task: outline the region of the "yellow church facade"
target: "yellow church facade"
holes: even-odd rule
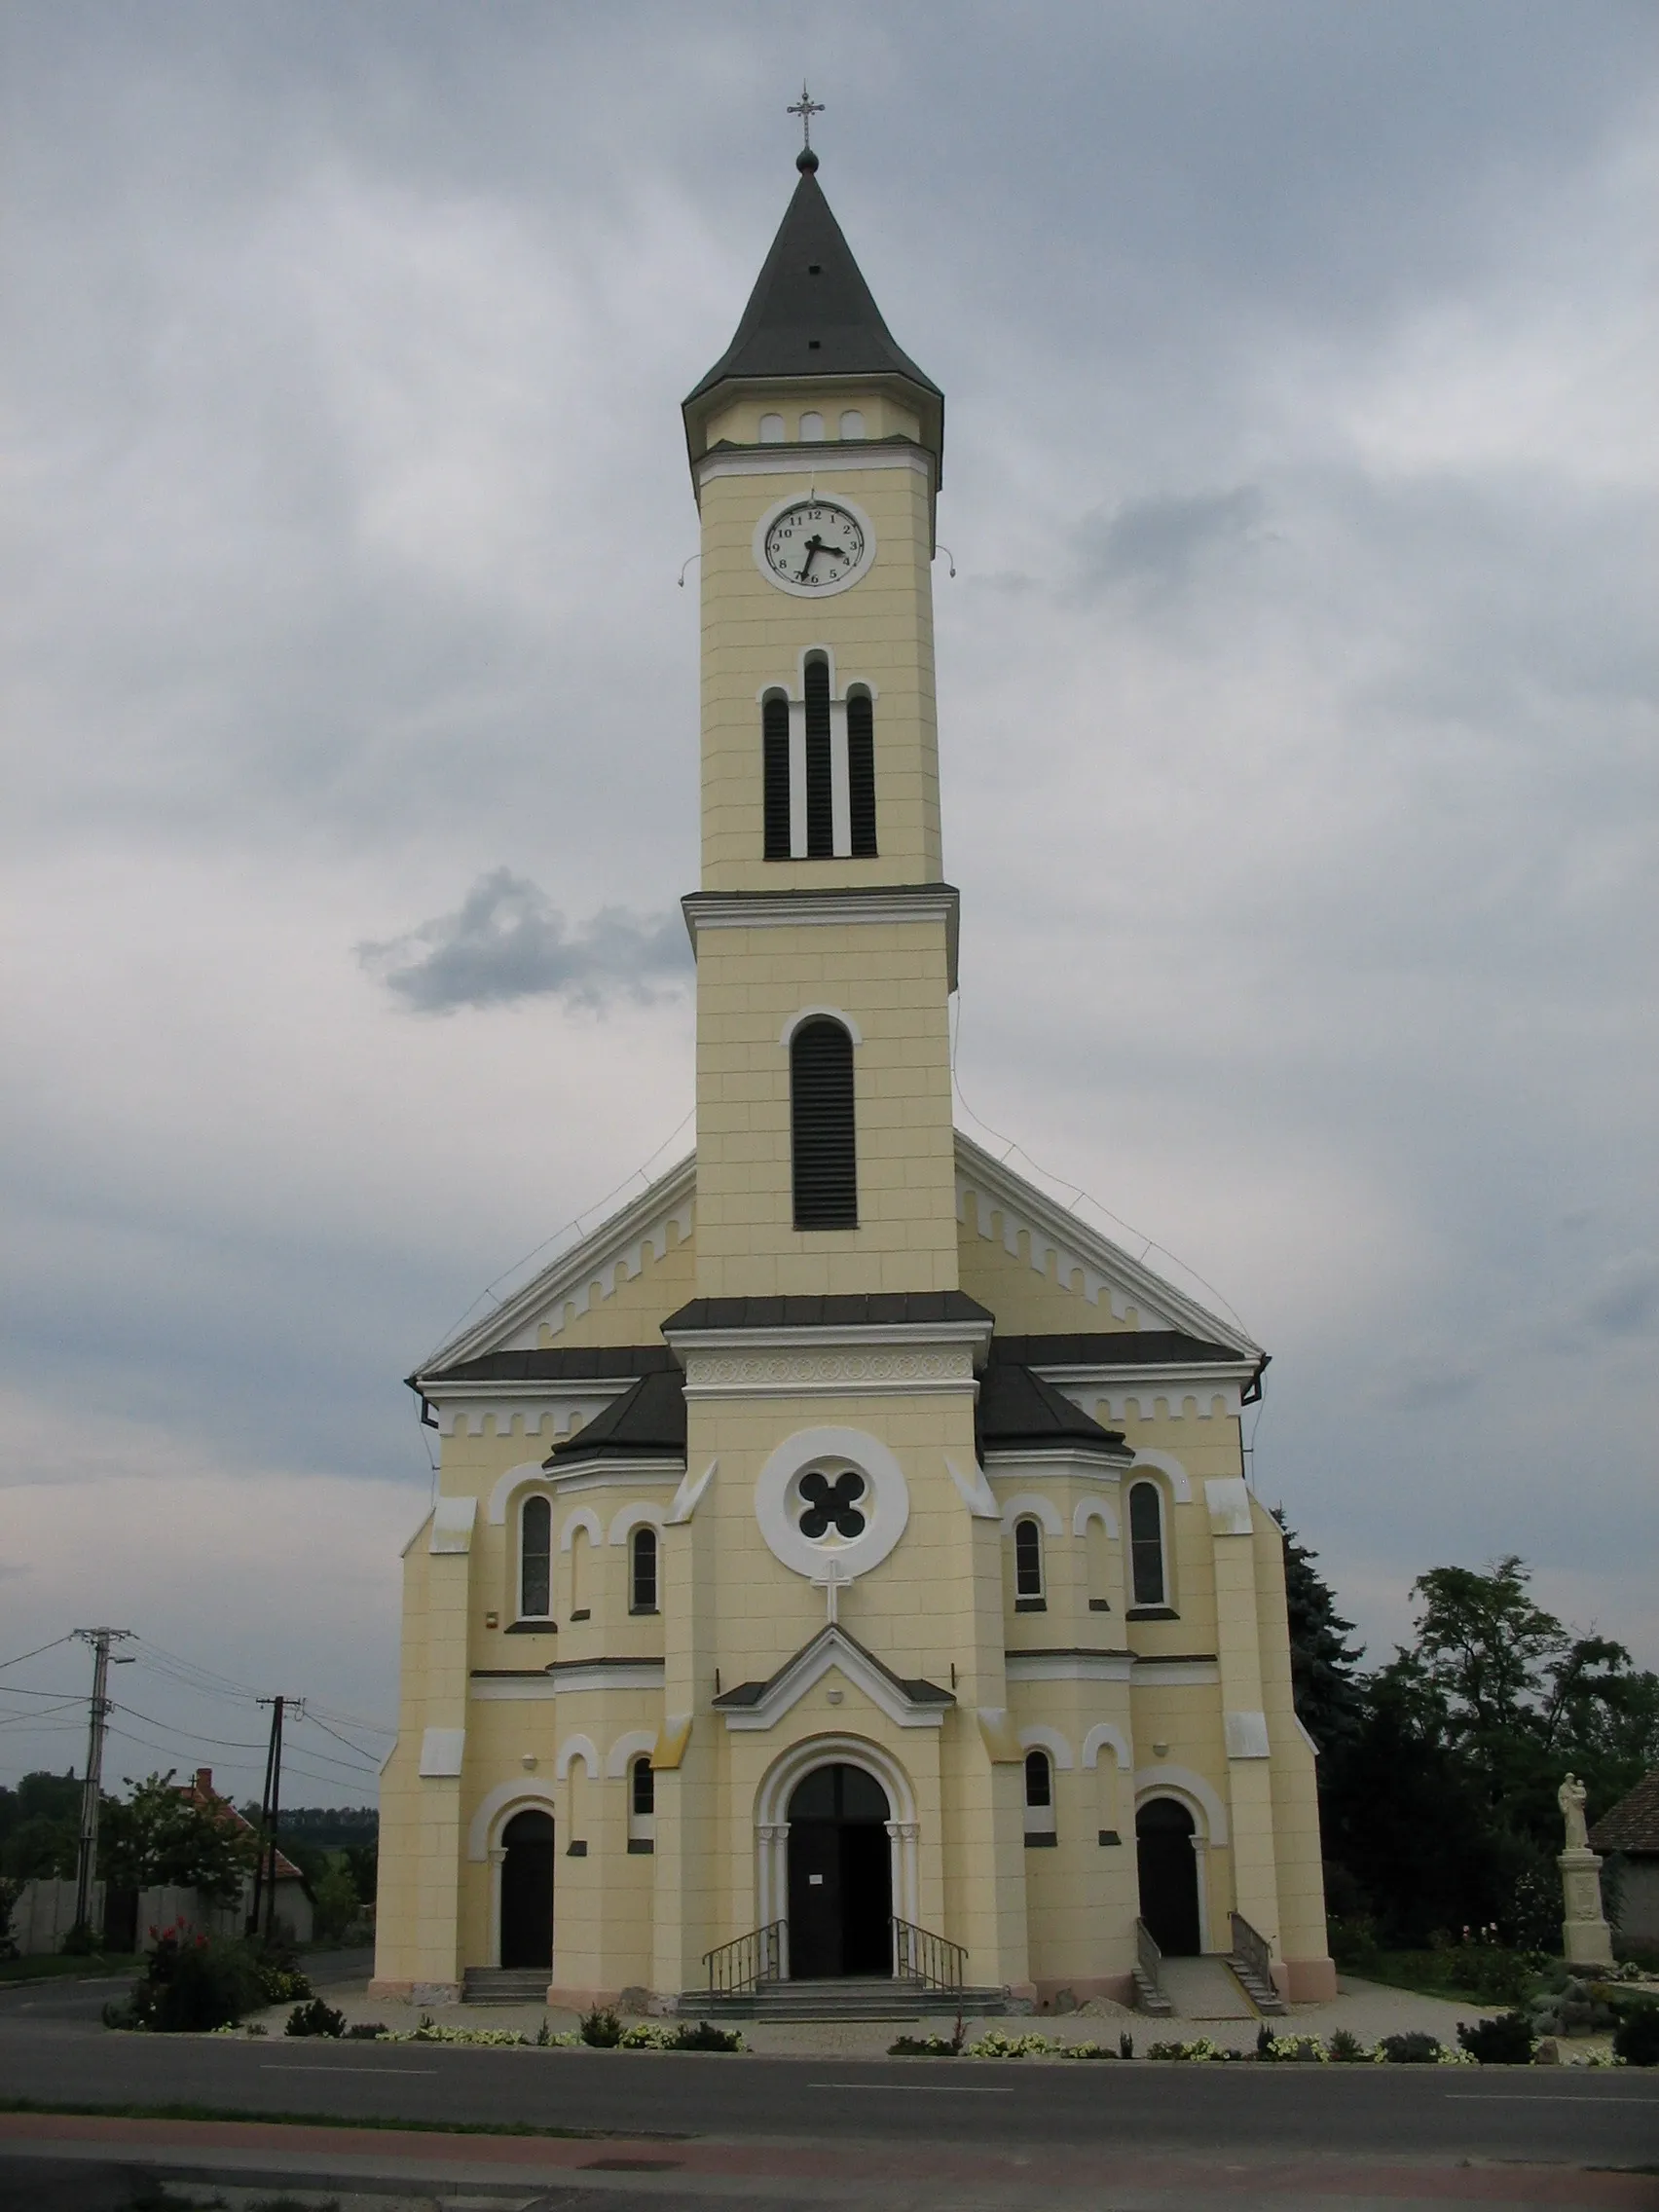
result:
[[[889,333],[803,154],[800,180],[732,345],[684,404],[702,538],[702,886],[682,902],[697,964],[696,1153],[411,1378],[443,1446],[438,1502],[405,1552],[400,1735],[384,1776],[376,1990],[432,2001],[534,1987],[558,2001],[737,2007],[843,1998],[995,2006],[1155,1994],[1160,1952],[1222,1952],[1281,1998],[1330,1995],[1312,1750],[1293,1712],[1280,1535],[1246,1483],[1239,1413],[1260,1394],[1265,1353],[953,1128],[948,1046],[959,900],[943,874],[930,595],[944,402]]]

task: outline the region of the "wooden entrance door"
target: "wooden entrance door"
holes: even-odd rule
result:
[[[1198,1861],[1191,1842],[1196,1831],[1193,1816],[1178,1800],[1155,1796],[1140,1807],[1135,1818],[1141,1917],[1162,1953],[1172,1956],[1194,1956],[1201,1950],[1198,1886]]]
[[[514,1816],[501,1836],[505,1851],[500,1876],[500,1964],[502,1968],[552,1969],[553,1944],[554,1824],[551,1816],[530,1810]]]
[[[875,1780],[860,1768],[835,1763],[814,1771],[795,1788],[789,1806],[790,1976],[798,1979],[892,1974],[891,1917],[893,1910],[888,1799]]]

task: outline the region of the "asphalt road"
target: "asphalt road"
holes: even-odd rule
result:
[[[0,2094],[40,2100],[189,2105],[247,2113],[515,2123],[617,2133],[863,2142],[934,2140],[1002,2149],[1022,2144],[1181,2150],[1462,2157],[1610,2166],[1659,2162],[1659,2072],[1558,2070],[1175,2066],[768,2058],[149,2037],[110,2034],[95,2023],[110,1987],[85,1983],[0,1993]]]

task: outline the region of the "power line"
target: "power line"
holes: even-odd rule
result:
[[[56,1646],[71,1641],[70,1635],[65,1635],[45,1645],[39,1647],[5,1662],[0,1662],[0,1672],[21,1664],[26,1660],[57,1647]]]

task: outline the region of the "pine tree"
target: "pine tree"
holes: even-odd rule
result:
[[[1359,1722],[1364,1698],[1354,1673],[1364,1649],[1345,1641],[1354,1625],[1338,1614],[1334,1593],[1314,1566],[1318,1555],[1304,1546],[1286,1523],[1282,1506],[1272,1510],[1283,1533],[1284,1565],[1294,1703],[1297,1714],[1322,1752],[1350,1740]]]

